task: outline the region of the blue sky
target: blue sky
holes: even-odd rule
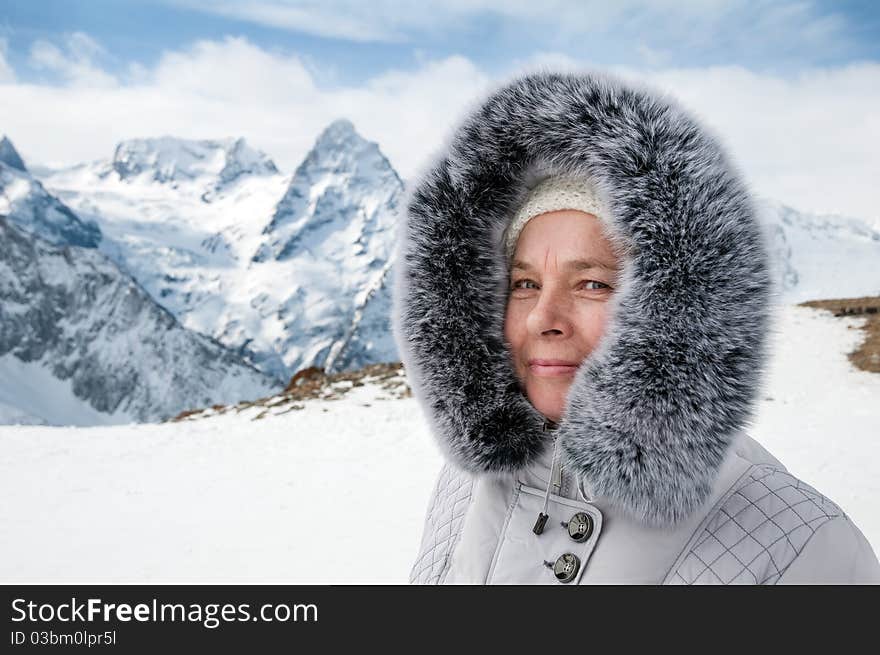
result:
[[[30,67],[27,54],[34,40],[54,41],[71,32],[85,32],[104,47],[100,62],[109,72],[120,73],[133,61],[151,67],[163,52],[193,41],[239,34],[261,47],[299,53],[327,75],[318,81],[327,88],[335,84],[350,84],[390,68],[414,69],[422,59],[462,54],[492,75],[504,70],[508,62],[536,51],[552,51],[600,65],[700,67],[737,64],[755,71],[791,74],[806,67],[833,66],[860,60],[880,61],[880,3],[872,1],[802,2],[687,2],[574,2],[524,3],[519,8],[516,2],[246,2],[107,0],[1,0],[0,37],[8,41],[7,59],[23,80],[52,80],[51,72]]]
[[[806,210],[843,213],[880,221],[876,182],[880,157],[880,2],[785,0],[542,0],[217,0],[0,0],[0,134],[7,134],[29,165],[54,167],[109,157],[120,140],[165,135],[191,139],[241,137],[273,158],[282,171],[293,171],[322,131],[334,118],[348,118],[364,138],[377,142],[403,179],[417,173],[469,107],[500,81],[532,68],[580,71],[597,68],[642,82],[674,95],[721,137],[756,192]]]

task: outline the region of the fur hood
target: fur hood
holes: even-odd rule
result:
[[[768,237],[757,218],[748,190],[716,137],[671,98],[652,89],[596,71],[568,74],[545,72],[523,74],[498,86],[460,122],[442,150],[407,188],[396,253],[392,311],[394,336],[412,388],[446,457],[465,470],[481,473],[503,473],[534,465],[547,445],[542,433],[545,420],[521,392],[503,330],[510,270],[502,249],[502,234],[530,187],[549,174],[589,175],[608,213],[602,219],[607,236],[625,256],[602,340],[575,374],[556,434],[566,470],[577,473],[590,492],[649,525],[674,524],[688,517],[706,501],[733,436],[751,418],[764,369],[772,299],[775,293],[770,272]]]

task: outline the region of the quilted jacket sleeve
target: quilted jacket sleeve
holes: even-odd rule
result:
[[[415,562],[412,567],[409,580],[410,584],[437,584],[443,582],[451,554],[456,544],[465,514],[470,504],[472,496],[473,480],[470,475],[445,462],[440,471],[429,502],[424,524],[421,545]]]
[[[821,526],[781,576],[776,584],[880,584],[880,564],[870,544],[862,533],[849,517],[843,514]]]

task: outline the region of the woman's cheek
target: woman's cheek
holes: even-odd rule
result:
[[[511,355],[518,375],[523,378],[526,372],[526,368],[522,360],[522,357],[525,338],[525,324],[526,316],[522,315],[514,303],[511,303],[508,307],[505,318],[505,338],[510,345],[511,349]]]
[[[505,312],[504,325],[504,339],[510,344],[512,355],[516,356],[517,352],[517,345],[515,331],[514,329],[515,321],[514,311],[509,304]]]
[[[578,322],[583,336],[594,348],[596,343],[602,336],[607,318],[607,308],[606,303],[591,303],[591,307],[584,309]]]

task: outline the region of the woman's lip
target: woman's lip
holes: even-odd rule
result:
[[[536,376],[550,376],[571,375],[578,369],[578,365],[546,365],[535,363],[530,363],[529,368]]]

